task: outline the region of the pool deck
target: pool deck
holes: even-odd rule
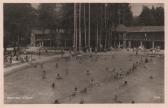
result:
[[[53,59],[54,58],[60,58],[61,56],[62,55],[54,55],[52,56],[47,56],[49,57],[44,56],[38,57],[40,56],[33,56],[33,59],[35,59],[35,61],[23,63],[15,65],[14,65],[4,68],[4,75],[8,75],[9,74],[25,68],[31,65],[31,63],[37,63],[49,61]],[[107,52],[100,52],[96,54],[101,55],[110,55],[112,53],[116,53],[115,51],[113,52],[114,51],[111,51]],[[130,51],[121,50],[121,51],[117,51],[117,52],[121,52],[122,51],[122,52],[126,53],[130,53]],[[67,53],[66,52],[63,56],[64,57],[71,56]],[[163,50],[158,53],[159,54],[164,54],[164,51]],[[142,53],[144,53],[143,51]]]
[[[11,66],[4,68],[4,75],[8,75],[9,74],[17,71],[21,69],[23,69],[31,65],[31,63],[36,63],[45,62],[53,59],[54,58],[58,58],[56,57],[60,58],[62,56],[60,55],[53,55],[55,56],[50,56],[46,57],[45,55],[45,57],[41,56],[42,57],[36,56],[35,56],[32,58],[36,60],[35,61],[23,63]],[[69,55],[67,54],[65,54],[64,57]]]

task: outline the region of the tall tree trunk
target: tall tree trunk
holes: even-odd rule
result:
[[[104,18],[105,26],[105,31],[104,29],[105,33],[105,46],[104,44],[105,47],[103,48],[107,48],[107,23],[106,19],[107,20],[106,16],[107,18],[106,13],[106,3],[105,6],[105,19]]]
[[[77,38],[78,33],[77,35],[78,31],[78,28],[77,30],[78,26],[78,20],[77,9],[77,5],[78,4],[74,3],[74,37],[73,41],[74,39],[73,46],[74,46],[74,50],[77,51],[78,47],[78,41],[77,43],[78,37]]]
[[[99,44],[99,30],[98,23],[98,19],[97,22],[97,33],[96,37],[97,35],[96,40],[96,47],[98,50]]]
[[[76,4],[74,2],[74,31],[73,44],[73,50],[76,50]]]
[[[76,3],[76,24],[75,22],[76,26],[76,29],[75,27],[76,31],[76,51],[78,48],[78,15],[77,8],[78,10],[77,5]]]
[[[85,40],[84,44],[85,42],[84,47],[86,48],[87,41],[86,34],[86,16],[85,7],[85,3],[84,5],[84,33],[85,39],[83,40]]]
[[[90,2],[89,4],[89,25],[88,30],[89,28],[88,33],[88,46],[90,51]]]
[[[120,19],[121,15],[120,8],[119,6],[118,13],[118,25],[122,24],[121,23],[121,17]]]
[[[100,19],[100,33],[99,37],[100,36],[99,42],[100,50],[102,50],[103,45],[102,47],[102,42],[103,28],[103,22],[104,22],[103,18],[104,14],[103,16],[104,10],[103,12],[103,7],[101,6]]]
[[[42,41],[40,43],[40,47],[43,47],[44,42],[43,44],[45,37],[45,27],[42,32],[44,32],[42,34],[43,38],[42,36]]]
[[[81,3],[79,3],[79,15],[78,13],[79,17],[79,52],[81,49]]]

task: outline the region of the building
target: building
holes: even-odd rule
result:
[[[139,47],[139,46],[143,47],[147,49],[159,47],[162,49],[164,49],[164,27],[162,26],[137,26],[127,27],[123,25],[119,25],[116,29],[117,35],[118,33],[117,38],[113,39],[113,43],[118,42],[118,45],[122,45],[123,48],[130,48]]]
[[[109,36],[108,41],[108,47],[112,47],[111,46],[115,48],[119,47],[126,48],[137,48],[141,46],[142,47],[148,49],[160,47],[162,49],[164,49],[164,26],[135,26],[127,27],[123,25],[118,25],[116,28],[112,27],[112,32]],[[73,44],[73,36],[64,36],[65,33],[64,32],[62,29],[58,30],[55,31],[57,32],[54,32],[48,29],[44,30],[46,31],[38,30],[32,30],[31,35],[31,45],[33,46],[52,47],[56,47],[60,46],[66,48],[72,48]],[[91,42],[91,46],[93,49],[96,48],[95,44],[97,40],[93,37],[92,36]],[[105,39],[106,38],[102,39],[102,43],[100,44],[105,44]],[[84,41],[82,38],[82,47],[84,47]]]
[[[52,47],[59,46],[61,43],[61,36],[64,31],[61,29],[59,29],[52,31],[48,29],[47,29],[43,31],[40,29],[35,29],[31,31],[31,46],[42,47]]]

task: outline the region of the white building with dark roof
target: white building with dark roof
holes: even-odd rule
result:
[[[112,30],[113,32],[109,35],[108,44],[109,44],[108,47],[112,46],[112,47],[116,48],[119,46],[121,46],[121,48],[134,48],[143,47],[147,49],[161,47],[159,48],[164,49],[164,26],[135,26],[127,27],[123,25],[118,25],[115,29],[113,26]],[[73,40],[73,36],[68,36],[64,37],[64,32],[62,29],[58,30],[54,30],[57,32],[50,31],[52,30],[47,29],[44,31],[43,31],[39,29],[35,29],[37,30],[32,30],[31,35],[31,45],[34,46],[51,47],[60,46],[66,48],[71,48],[72,46]],[[97,46],[94,46],[96,42],[96,37],[95,39],[94,36],[91,39],[92,48],[94,49]],[[105,37],[102,36],[102,43],[105,42]],[[82,39],[82,43],[85,43],[84,42],[83,37]],[[82,48],[84,48],[84,45],[82,44]]]
[[[164,26],[137,26],[127,27],[123,25],[119,25],[116,29],[117,35],[118,33],[117,37],[116,37],[112,39],[113,43],[121,44],[124,48],[132,48],[142,46],[147,49],[159,47],[162,49],[164,49]]]

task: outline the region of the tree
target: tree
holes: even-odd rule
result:
[[[155,10],[154,15],[156,23],[156,25],[162,25],[163,27],[164,23],[164,11],[163,7],[156,7]]]
[[[36,16],[36,10],[30,6],[32,5],[28,3],[5,3],[4,6],[4,47],[13,46],[11,47],[21,46],[19,45],[24,46],[30,43],[30,37],[31,27],[34,25]]]
[[[154,22],[154,18],[153,14],[152,14],[150,9],[146,6],[143,6],[143,8],[142,12],[139,17],[140,21],[140,24],[143,25],[152,25]]]
[[[56,32],[58,31],[55,31],[60,29],[60,27],[61,21],[60,21],[62,17],[62,13],[61,6],[62,6],[61,4],[49,3],[45,3],[40,4],[38,11],[39,24],[43,32],[43,38],[45,34],[44,33],[46,29],[49,29],[51,31],[50,34],[51,38],[55,38],[55,45],[59,46],[60,44],[60,38],[62,38],[58,35],[56,35]],[[50,47],[51,45],[51,40],[50,42]]]
[[[43,3],[39,5],[38,13],[39,17],[39,23],[40,27],[42,27],[44,29],[52,29],[54,25],[55,26],[56,25],[55,22],[55,12],[56,4],[51,3],[47,3],[43,4]]]
[[[157,8],[152,7],[151,9],[146,6],[144,6],[142,11],[140,15],[138,17],[138,23],[139,21],[138,25],[155,26],[154,25],[156,26],[159,25],[164,25],[164,9],[161,7],[155,7]]]
[[[76,33],[76,27],[74,25],[78,26],[77,25],[73,23],[75,22],[77,17],[74,16],[78,16],[73,14],[77,12],[74,12],[76,8],[74,8],[74,4],[72,3],[65,3],[67,4],[62,4],[62,14],[63,16],[60,22],[62,23],[60,24],[62,29],[65,29],[63,30],[67,32],[64,33],[64,39],[67,39],[68,40],[68,44],[69,46],[73,46],[75,43],[75,47],[77,43],[76,38],[74,38],[74,32]],[[73,42],[70,40],[74,40]],[[77,34],[75,34],[76,37]]]
[[[109,48],[112,44],[112,42],[111,42],[113,37],[115,36],[116,32],[113,30],[112,32],[112,28],[115,29],[118,25],[122,24],[127,26],[131,26],[133,23],[132,24],[133,17],[130,7],[129,3],[109,3],[104,9],[104,13],[107,13],[104,15],[106,19],[105,22],[105,26],[107,27],[104,27],[105,40],[104,45],[105,48]]]
[[[127,3],[118,4],[110,3],[107,4],[103,3],[83,3],[85,4],[79,3],[74,4],[65,4],[63,5],[64,17],[63,17],[61,25],[62,25],[66,32],[66,36],[71,38],[73,41],[73,45],[77,47],[81,46],[82,47],[87,48],[85,47],[91,48],[89,47],[96,48],[100,47],[102,44],[104,48],[107,48],[111,46],[112,34],[112,29],[111,29],[114,25],[116,28],[118,24],[124,24],[128,26],[132,24],[132,19],[133,19],[129,4]]]

